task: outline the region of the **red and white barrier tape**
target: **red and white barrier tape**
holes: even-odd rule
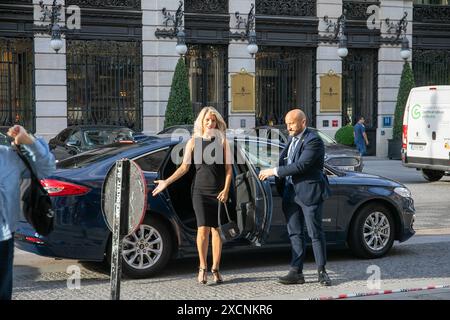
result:
[[[311,298],[308,300],[331,300],[351,298],[368,296],[383,295],[396,293],[400,293],[413,292],[427,290],[437,289],[450,288],[450,285],[432,285],[430,286],[422,287],[420,288],[402,289],[385,290],[375,291],[364,293],[358,293],[342,294],[334,296]]]

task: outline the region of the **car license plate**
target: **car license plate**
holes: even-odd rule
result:
[[[416,151],[422,151],[424,150],[424,146],[422,145],[411,144],[411,146],[410,144],[411,150]]]
[[[338,168],[342,170],[349,171],[354,171],[354,167],[352,166],[339,166]]]

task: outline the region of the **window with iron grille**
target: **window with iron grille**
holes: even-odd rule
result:
[[[105,124],[126,126],[137,131],[142,130],[141,75],[141,42],[101,41],[67,40],[67,76],[68,106],[68,125],[89,124]]]
[[[34,119],[33,80],[33,43],[32,39],[14,39],[0,38],[0,126],[11,126],[15,124],[19,124],[23,126],[28,130],[34,132]]]
[[[316,88],[315,49],[311,48],[267,47],[262,47],[256,56],[256,125],[268,125],[284,124],[284,118],[287,112],[294,108],[301,108],[307,116],[309,125],[315,126],[315,94]]]
[[[443,85],[450,85],[450,50],[441,49],[437,50],[433,50],[415,49],[413,56],[413,68],[416,86]]]
[[[355,125],[361,115],[365,118],[366,133],[370,144],[367,149],[367,155],[375,155],[376,151],[376,137],[378,106],[378,49],[350,49],[347,57],[343,61],[342,69],[343,85],[343,104],[342,125],[350,124]]]
[[[448,0],[414,0],[414,4],[434,5],[450,5],[450,1]]]
[[[227,78],[228,74],[227,61],[227,47],[219,45],[189,45],[189,50],[186,56],[189,74],[189,83],[194,114],[196,117],[204,106],[211,106],[217,109],[220,114],[227,120]]]

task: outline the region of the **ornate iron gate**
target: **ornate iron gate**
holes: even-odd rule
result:
[[[195,117],[203,106],[212,106],[217,109],[227,122],[228,117],[227,98],[228,87],[227,46],[207,45],[189,45],[189,50],[186,56],[189,74],[189,83],[191,94],[191,98]]]
[[[309,125],[315,126],[316,85],[315,48],[298,48],[264,47],[257,53],[256,60],[256,125],[274,124],[284,124],[284,117],[289,110],[293,108],[301,108],[307,116]]]
[[[377,96],[378,92],[378,53],[376,49],[350,49],[347,57],[343,61],[343,117],[342,121],[343,125],[351,123],[353,125],[357,122],[357,118],[363,116],[366,120],[366,132],[370,143],[367,149],[367,155],[375,155],[376,151],[377,106],[378,102]]]
[[[0,38],[0,125],[5,126],[10,126],[16,124],[21,124],[28,130],[34,132],[35,128],[34,118],[33,79],[33,39],[12,39]]]
[[[100,41],[67,40],[67,64],[68,118],[68,125],[87,124],[98,124],[123,125],[137,131],[142,130],[142,111],[141,44],[136,42]]]
[[[441,85],[450,85],[450,50],[433,50],[415,49],[413,53],[413,68],[415,79],[416,86]]]

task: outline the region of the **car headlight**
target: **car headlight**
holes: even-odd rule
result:
[[[394,189],[394,192],[403,197],[407,198],[411,198],[411,194],[410,190],[404,187],[398,187]]]

